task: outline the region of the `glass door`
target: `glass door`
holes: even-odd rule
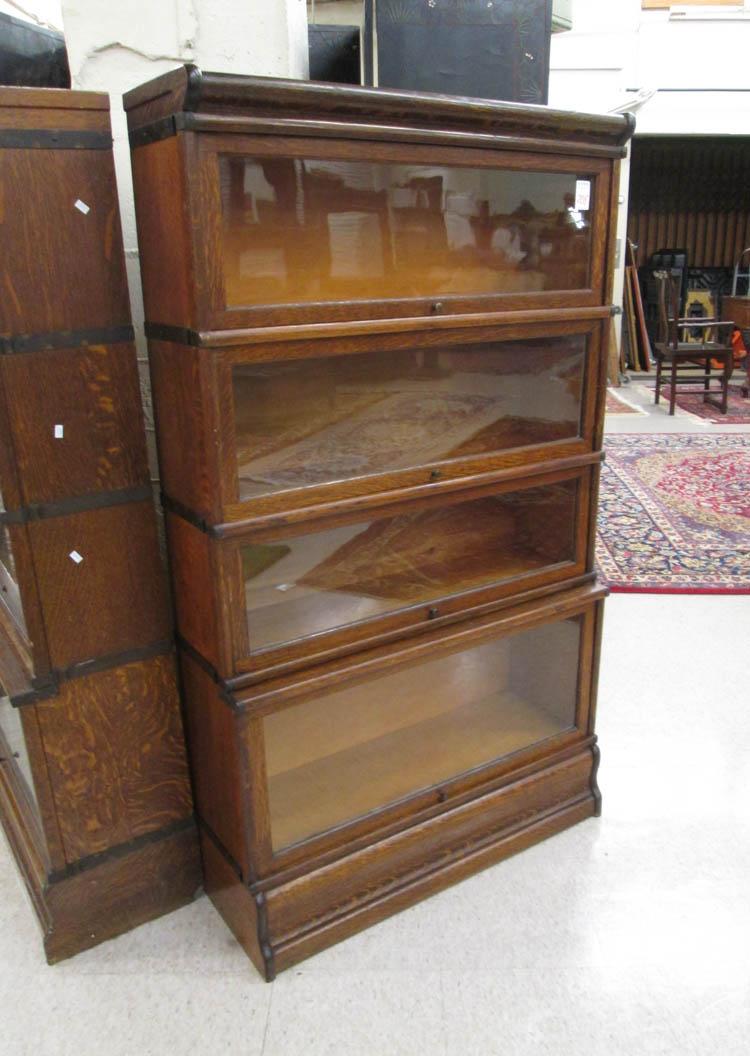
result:
[[[221,155],[218,159],[221,205],[222,267],[227,308],[264,305],[520,294],[588,290],[591,285],[592,231],[594,175],[583,159],[579,168],[562,171],[549,159],[514,169],[512,159],[498,168],[282,155],[269,156]]]
[[[493,341],[479,335],[461,344],[430,345],[422,334],[410,336],[409,347],[391,350],[375,337],[357,354],[336,354],[328,341],[325,355],[301,356],[292,343],[286,359],[237,363],[231,368],[232,402],[228,408],[236,460],[236,489],[240,504],[279,495],[276,505],[295,504],[301,490],[336,488],[337,496],[378,489],[379,479],[387,487],[420,483],[517,462],[557,456],[563,444],[582,446],[588,422],[587,394],[592,383],[591,324],[579,324],[583,332]]]
[[[250,655],[273,652],[292,643],[308,641],[308,649],[322,648],[321,635],[348,634],[349,638],[366,634],[368,621],[400,613],[412,624],[502,596],[583,573],[585,559],[576,530],[588,489],[588,474],[578,473],[536,484],[533,479],[471,498],[455,493],[410,507],[375,511],[366,517],[294,534],[282,533],[240,545]]]
[[[385,672],[355,685],[347,685],[265,716],[263,722],[272,849],[276,852],[390,807],[411,796],[433,788],[441,799],[441,788],[474,771],[552,742],[576,727],[582,618],[577,616],[537,626],[441,656],[435,656],[393,672]]]

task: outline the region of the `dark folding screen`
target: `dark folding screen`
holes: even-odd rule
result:
[[[70,76],[65,42],[62,34],[5,14],[0,12],[0,84],[6,86],[70,88]]]
[[[365,0],[365,83],[374,83],[373,73],[376,66],[378,86],[448,93],[528,103],[547,103],[552,0]],[[377,36],[377,48],[373,42],[373,25]]]
[[[360,30],[358,26],[342,25],[310,24],[308,30],[310,69],[308,77],[312,80],[351,84],[361,84],[360,66]]]

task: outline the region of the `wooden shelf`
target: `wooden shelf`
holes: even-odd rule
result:
[[[273,848],[282,848],[415,793],[555,735],[571,725],[507,692],[465,705],[320,758],[296,768],[269,776],[269,797]]]

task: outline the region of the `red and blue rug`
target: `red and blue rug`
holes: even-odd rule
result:
[[[622,395],[620,391],[616,391],[608,387],[606,393],[606,399],[605,412],[608,414],[635,414],[646,415],[646,411],[631,403]]]
[[[597,555],[600,576],[614,592],[750,594],[750,434],[716,435],[684,434],[612,434],[605,438],[606,460],[602,468]]]
[[[744,425],[750,425],[750,399],[742,396],[742,387],[738,384],[729,386],[727,414],[722,414],[718,409],[715,403],[704,402],[702,394],[698,391],[677,393],[676,403],[679,408],[687,412],[709,421],[714,424],[725,425],[739,424]],[[669,406],[669,386],[663,386],[661,392],[663,405]],[[713,394],[713,400],[718,400],[717,394]],[[651,387],[652,394],[655,389]]]

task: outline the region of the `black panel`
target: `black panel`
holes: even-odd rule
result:
[[[310,74],[310,80],[349,84],[360,84],[360,32],[358,26],[328,25],[316,24],[308,27]]]
[[[0,13],[0,85],[12,86],[70,88],[70,76],[67,53],[63,35],[55,31],[36,26],[28,22]]]
[[[374,78],[373,37],[374,33],[373,0],[364,0],[363,40],[362,38],[363,55],[362,72],[364,85],[374,85]]]
[[[552,0],[381,0],[366,0],[366,28],[373,11],[377,37],[378,86],[445,93],[527,103],[547,103]],[[372,40],[369,34],[366,43],[365,69],[367,74],[371,60]]]

